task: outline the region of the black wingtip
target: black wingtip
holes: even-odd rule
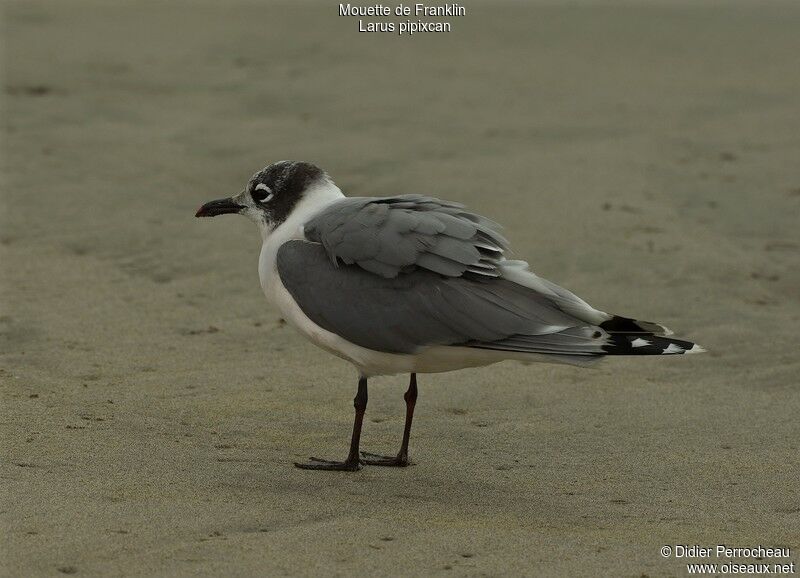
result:
[[[699,353],[706,350],[690,341],[659,336],[638,332],[631,334],[623,334],[617,333],[609,335],[608,342],[602,348],[607,355],[663,355],[693,353]]]
[[[600,324],[600,327],[610,333],[643,333],[664,336],[668,336],[673,333],[670,329],[660,324],[648,321],[643,321],[616,315]]]

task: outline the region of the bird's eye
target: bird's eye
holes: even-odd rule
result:
[[[263,203],[267,203],[273,198],[274,194],[265,183],[260,183],[254,188],[252,193],[252,197],[256,202]]]

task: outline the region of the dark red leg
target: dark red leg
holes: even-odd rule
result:
[[[366,409],[368,400],[367,379],[362,376],[359,380],[357,393],[354,399],[355,417],[349,453],[345,461],[341,462],[327,460],[311,457],[309,462],[303,463],[295,463],[295,466],[302,469],[317,470],[340,471],[355,471],[360,469],[359,450],[360,438],[364,414]]]
[[[367,465],[373,465],[393,467],[407,467],[410,463],[408,456],[408,449],[415,405],[417,398],[417,388],[416,373],[412,373],[410,377],[410,384],[404,396],[406,404],[406,416],[403,437],[399,453],[395,456],[384,456],[365,452],[361,452],[362,457],[361,462]]]

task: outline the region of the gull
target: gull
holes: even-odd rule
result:
[[[196,213],[197,218],[239,213],[257,223],[263,241],[257,267],[262,291],[286,321],[317,346],[355,365],[359,378],[354,404],[355,416],[349,452],[344,462],[312,458],[307,462],[294,464],[301,469],[355,471],[363,465],[409,466],[408,447],[417,393],[417,374],[442,372],[488,365],[505,360],[554,362],[588,366],[609,355],[668,355],[704,352],[698,344],[670,337],[673,333],[660,324],[609,314],[596,309],[571,292],[533,273],[526,262],[505,257],[510,248],[497,223],[467,210],[463,205],[420,195],[402,195],[386,197],[346,197],[324,170],[308,162],[280,161],[257,172],[238,195],[205,203]],[[368,398],[367,381],[373,376],[410,373],[404,431],[399,454],[389,456],[360,452],[360,435]]]

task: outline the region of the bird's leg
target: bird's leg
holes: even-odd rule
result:
[[[311,457],[309,462],[303,463],[295,463],[295,466],[302,469],[321,470],[352,471],[360,470],[359,451],[360,438],[364,414],[367,406],[368,399],[367,378],[361,377],[358,384],[358,390],[354,400],[355,416],[350,448],[349,453],[345,461],[341,462],[327,460]]]
[[[409,465],[408,452],[408,446],[409,442],[414,410],[417,398],[417,388],[416,373],[411,373],[409,386],[404,396],[406,404],[406,416],[403,437],[400,450],[396,456],[382,456],[365,452],[361,452],[363,464],[383,466],[404,467]]]

